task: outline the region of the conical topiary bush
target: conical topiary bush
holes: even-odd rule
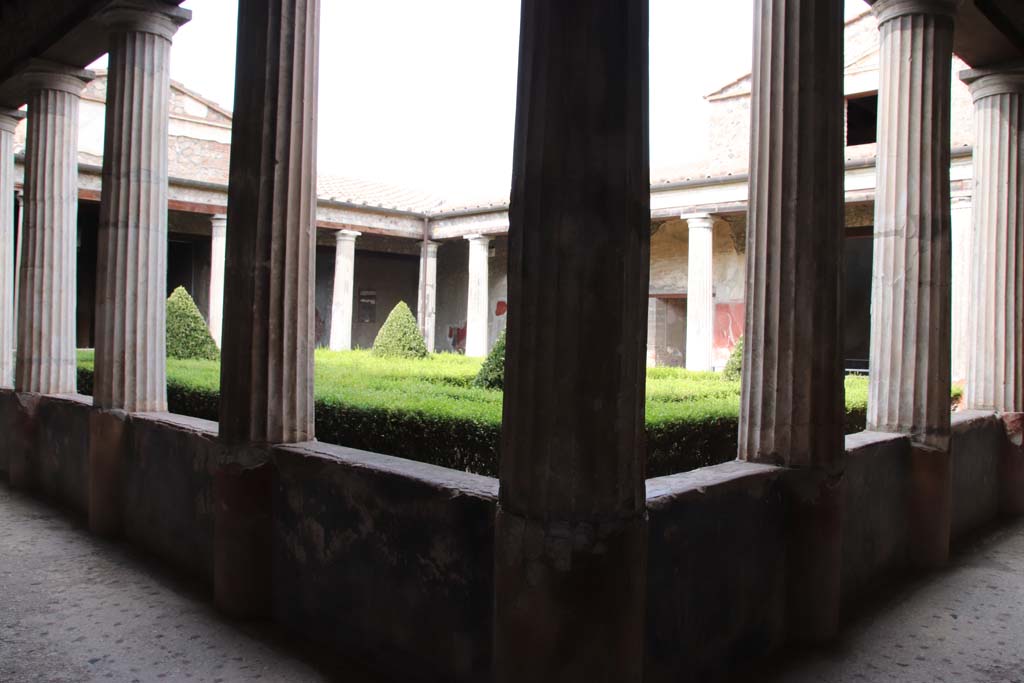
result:
[[[215,360],[219,359],[219,352],[216,343],[210,334],[205,321],[192,298],[184,288],[178,286],[167,300],[166,317],[166,350],[168,358],[187,359],[202,359]]]
[[[406,303],[401,300],[391,312],[376,336],[372,349],[372,353],[377,356],[407,358],[425,358],[428,354],[424,340],[419,330],[415,319]]]
[[[726,364],[723,371],[724,378],[730,380],[740,380],[742,376],[743,348],[743,337],[741,336],[734,347]]]
[[[504,380],[506,336],[506,331],[502,330],[473,382],[474,386],[493,389],[503,390]]]

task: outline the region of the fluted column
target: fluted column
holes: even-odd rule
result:
[[[211,219],[211,259],[209,297],[209,316],[208,325],[211,335],[219,347],[222,345],[226,246],[226,231],[227,219],[225,215],[213,215]]]
[[[98,408],[132,411],[166,411],[166,301],[169,89],[171,40],[178,27],[190,19],[190,11],[142,0],[123,0],[106,9],[99,19],[108,27],[110,44],[107,84],[101,203],[98,237],[94,403]]]
[[[649,267],[650,201],[648,142],[648,3],[623,0],[590,3],[525,0],[522,7],[517,109],[509,237],[507,349],[500,472],[500,494],[495,543],[495,679],[498,683],[530,681],[610,681],[636,683],[642,680],[647,542],[644,478],[645,325]]]
[[[688,225],[687,313],[686,330],[686,368],[690,370],[707,371],[712,370],[712,359],[714,324],[713,277],[713,218],[707,214],[698,216],[684,216]]]
[[[15,385],[18,391],[53,394],[75,393],[76,388],[75,326],[76,294],[76,265],[78,113],[81,92],[93,73],[37,60],[22,76],[29,89],[25,174],[25,210],[17,324],[18,336]]]
[[[750,193],[747,235],[743,372],[738,458],[799,468],[787,507],[787,627],[792,640],[824,640],[838,629],[841,546],[843,427],[843,378],[840,292],[843,224],[843,3],[814,0],[755,0],[752,97]]]
[[[469,242],[468,278],[466,333],[465,356],[485,356],[488,352],[489,274],[489,252],[490,240],[489,236],[472,235],[465,237]]]
[[[965,396],[967,408],[1024,413],[1024,163],[1024,68],[992,72],[969,72],[968,78],[975,105],[974,189],[975,193],[974,229],[971,252],[973,260],[970,300],[968,379]]]
[[[948,443],[950,416],[950,290],[951,268],[950,241],[950,136],[951,70],[954,0],[879,0],[873,5],[881,35],[879,109],[879,131],[872,290],[872,319],[868,429],[908,433],[919,443],[945,448]]]
[[[14,132],[23,114],[16,110],[0,110],[0,388],[13,388],[15,364],[15,273],[16,269],[15,252],[14,171]]]
[[[972,254],[971,249],[973,204],[971,192],[951,194],[951,220],[950,224],[951,262],[951,382],[962,384],[966,383],[968,360],[969,316],[973,306],[970,296],[970,278]]]
[[[25,208],[24,193],[24,188],[20,191],[16,193],[15,200],[17,211],[17,215],[15,227],[16,243],[14,254],[14,301],[13,305],[15,317],[14,337],[17,341],[17,321],[18,303],[20,299],[19,291],[20,287],[20,271],[22,260],[22,253],[24,244],[23,235],[23,228]]]
[[[313,388],[315,202],[319,0],[252,0],[239,12],[235,96],[230,165],[223,344],[222,348],[220,434],[225,441],[267,443],[296,442],[313,438]]]
[[[739,448],[739,458],[794,466],[834,468],[843,452],[843,393],[839,299],[843,209],[842,10],[841,5],[813,0],[757,0],[755,7],[755,45],[753,81],[751,167],[746,262],[746,310]]]
[[[330,338],[329,349],[334,350],[348,350],[352,348],[351,340],[352,334],[355,245],[356,238],[362,233],[350,230],[340,230],[335,233],[336,243]]]
[[[437,261],[438,243],[425,241],[421,245],[420,274],[420,285],[417,312],[419,328],[423,336],[427,350],[433,354],[435,350],[436,306]]]

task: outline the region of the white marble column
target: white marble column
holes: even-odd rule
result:
[[[438,244],[434,242],[424,241],[421,247],[420,274],[420,285],[417,311],[418,325],[425,342],[428,352],[434,353],[435,349],[436,315],[437,252]]]
[[[712,358],[714,326],[713,275],[713,218],[707,214],[696,216],[682,216],[687,221],[689,242],[688,249],[686,353],[685,363],[688,370],[708,371],[712,370]]]
[[[951,69],[955,0],[878,0],[872,7],[879,21],[880,39],[879,139],[875,209],[868,430],[908,433],[920,443],[944,449],[949,444],[950,400],[951,257],[950,250],[950,137]]]
[[[179,27],[190,19],[191,12],[171,5],[158,6],[143,0],[121,0],[99,15],[109,33],[109,63],[107,80],[101,202],[98,237],[94,401],[96,407],[134,412],[166,410],[166,303],[169,99],[171,39]]]
[[[223,215],[213,215],[211,219],[211,260],[209,294],[209,308],[208,325],[211,335],[219,347],[222,343],[223,325],[224,290],[226,247],[226,235],[227,217]]]
[[[656,297],[649,297],[647,309],[647,338],[646,361],[647,367],[656,367],[662,365],[666,354],[667,346],[667,307],[664,300]]]
[[[81,91],[94,75],[90,72],[38,60],[21,76],[29,89],[25,176],[25,210],[17,324],[18,335],[15,385],[18,391],[53,394],[74,393],[76,389],[75,324],[76,296],[76,248],[78,169],[78,116]]]
[[[15,362],[15,275],[16,269],[15,250],[14,141],[15,129],[24,114],[16,110],[0,110],[0,388],[14,388]]]
[[[464,238],[469,241],[467,311],[466,347],[465,352],[466,356],[485,356],[488,352],[489,277],[489,249],[491,238],[487,236],[471,235]]]
[[[972,308],[970,293],[972,249],[972,218],[973,210],[971,192],[951,196],[951,382],[964,385],[967,377],[968,359],[969,315]]]
[[[332,350],[350,350],[352,346],[351,339],[352,335],[354,280],[355,242],[360,232],[349,230],[340,230],[335,233],[336,243],[331,324],[329,347]]]
[[[970,85],[975,107],[974,185],[975,193],[974,229],[971,253],[973,257],[970,296],[968,375],[965,398],[967,407],[1011,413],[1024,412],[1024,164],[1024,67],[1016,69],[968,72],[964,78]]]
[[[314,437],[313,402],[316,153],[319,20],[319,0],[246,0],[245,11],[239,12],[227,222],[227,247],[221,375],[220,436],[227,444],[303,442]],[[237,576],[217,582],[218,590],[228,590]]]

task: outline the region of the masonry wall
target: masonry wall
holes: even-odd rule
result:
[[[329,347],[332,318],[333,289],[335,266],[335,248],[317,245],[315,253],[315,292],[314,296],[315,310],[315,346],[320,347]]]
[[[304,444],[275,449],[274,526],[273,535],[274,613],[277,620],[304,638],[362,659],[398,681],[480,681],[490,678],[494,524],[497,500],[497,480],[420,463],[324,444]]]
[[[359,250],[357,241],[355,265],[352,342],[353,348],[371,348],[378,332],[391,311],[400,301],[404,301],[415,316],[418,302],[419,262],[417,257]],[[361,293],[375,291],[375,313],[372,321],[361,321],[359,301]],[[333,262],[330,268],[333,288]],[[328,300],[333,301],[333,289]]]

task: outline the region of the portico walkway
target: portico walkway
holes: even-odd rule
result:
[[[1024,520],[987,535],[952,558],[948,568],[907,585],[879,603],[865,607],[863,615],[842,632],[833,647],[795,658],[785,656],[778,664],[774,675],[763,677],[774,683],[879,683],[893,681],[904,683],[1019,683],[1024,681]],[[747,680],[763,680],[759,675]]]
[[[271,635],[252,625],[226,621],[202,595],[117,545],[97,538],[75,524],[61,511],[0,484],[0,681],[63,683],[94,681],[196,681],[211,682],[264,681],[369,683],[369,678],[354,674],[318,670]]]
[[[201,594],[116,545],[99,539],[80,528],[58,509],[0,485],[0,681],[246,681],[255,680],[296,682],[338,680],[348,683],[370,683],[366,674],[320,670],[302,660],[302,655],[259,628],[221,618]],[[908,585],[866,611],[841,636],[834,647],[811,654],[783,657],[768,675],[762,666],[742,680],[781,683],[912,682],[1005,683],[1024,681],[1024,520],[990,534],[954,557],[948,569]]]

